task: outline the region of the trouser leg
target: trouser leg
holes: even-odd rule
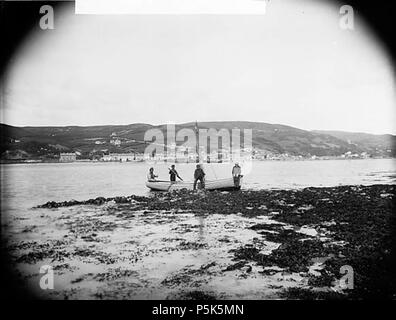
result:
[[[196,190],[196,186],[198,179],[194,179],[194,184],[193,189]]]
[[[240,177],[238,176],[234,176],[234,185],[237,187],[239,187],[239,183]]]

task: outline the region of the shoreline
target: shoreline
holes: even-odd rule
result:
[[[82,159],[78,160],[69,162],[60,162],[56,160],[52,161],[45,161],[37,160],[27,161],[5,160],[0,160],[0,165],[15,164],[62,164],[85,163],[119,163],[126,164],[124,163],[134,164],[139,163],[149,164],[153,163],[149,161],[107,161],[98,160]],[[378,160],[383,159],[396,160],[396,157],[380,157],[358,158],[345,158],[335,156],[331,157],[322,158],[318,157],[314,159],[310,158],[292,159],[293,158],[287,159],[267,159],[263,160],[259,159],[253,159],[249,161],[256,162],[289,162],[312,161],[323,161],[338,160],[342,161],[371,160]],[[180,165],[185,164],[197,164],[194,162],[183,162],[165,161],[161,161],[154,164],[169,163],[175,163]],[[233,161],[225,161],[223,162],[210,162],[208,163],[204,162],[204,164],[233,164]]]
[[[8,238],[8,249],[23,278],[32,284],[39,274],[32,272],[31,267],[44,262],[50,262],[63,283],[62,289],[52,293],[49,298],[55,299],[84,297],[96,299],[176,298],[189,299],[199,298],[212,299],[244,298],[273,299],[372,299],[396,297],[396,284],[394,279],[395,237],[396,226],[394,212],[396,185],[320,187],[288,190],[245,190],[233,192],[192,192],[156,193],[149,196],[99,198],[82,201],[49,202],[32,210],[49,221],[48,225],[24,225],[23,237],[36,241]],[[344,266],[353,267],[353,289],[343,287],[340,282],[342,275],[339,270]],[[51,234],[53,229],[60,231],[61,238],[43,240],[39,233]],[[159,274],[157,278],[146,272],[147,268]],[[132,281],[131,286],[122,286],[125,281]]]

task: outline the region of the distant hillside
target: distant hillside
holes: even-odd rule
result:
[[[374,154],[379,150],[392,150],[393,155],[395,155],[396,143],[396,137],[390,134],[378,135],[363,133],[358,133],[339,131],[313,131],[320,134],[326,134],[331,135],[339,139],[346,141],[350,144],[366,149],[370,153]]]
[[[351,146],[343,140],[327,134],[321,134],[308,131],[284,125],[252,122],[207,122],[199,125],[211,127],[218,129],[223,128],[230,129],[234,128],[247,129],[252,129],[253,135],[253,146],[262,150],[274,153],[286,153],[294,155],[301,155],[305,156],[310,155],[326,156],[343,154],[348,151],[357,152],[363,152],[364,150]]]
[[[79,126],[51,127],[17,127],[0,124],[1,137],[0,144],[1,159],[46,159],[57,158],[60,152],[79,152],[81,158],[89,158],[98,157],[107,152],[144,152],[147,144],[143,143],[145,133],[148,129],[157,128],[166,133],[166,125],[155,126],[148,124],[143,124],[120,125],[90,126],[83,127]],[[376,135],[357,133],[351,133],[335,131],[308,131],[284,125],[253,122],[246,122],[226,121],[224,122],[205,122],[199,123],[199,128],[229,129],[252,129],[253,135],[253,147],[269,153],[278,154],[285,153],[306,156],[314,155],[321,156],[338,156],[350,151],[354,153],[366,152],[374,156],[395,156],[396,135]],[[176,130],[183,128],[194,128],[195,122],[176,125]]]
[[[28,153],[32,159],[39,158],[56,158],[60,152],[68,152],[77,151],[81,153],[81,158],[89,158],[96,154],[100,155],[106,150],[113,152],[141,152],[145,149],[145,145],[141,143],[135,143],[130,140],[136,140],[143,141],[145,131],[153,126],[145,124],[135,124],[118,126],[93,126],[81,127],[77,126],[55,127],[15,127],[3,124],[0,124],[1,131],[0,150],[2,159],[13,157],[20,158],[19,155],[23,151]],[[115,137],[120,139],[124,142],[120,148],[110,143],[112,133],[116,133]],[[96,140],[102,144],[95,144]]]

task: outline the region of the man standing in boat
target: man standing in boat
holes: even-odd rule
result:
[[[158,176],[154,174],[154,169],[152,166],[149,170],[149,173],[147,175],[147,179],[149,182],[153,182],[157,180],[156,179]]]
[[[196,190],[196,186],[198,181],[199,180],[203,189],[205,188],[205,183],[204,181],[205,173],[199,164],[197,164],[196,167],[196,169],[194,173],[194,184],[193,189]]]
[[[175,168],[175,165],[172,165],[171,168],[170,170],[169,168],[170,180],[172,183],[176,182],[176,177],[183,181],[183,180],[179,175]]]
[[[240,186],[240,178],[242,177],[241,172],[241,168],[238,163],[235,163],[235,164],[232,170],[232,174],[234,181],[235,188]]]

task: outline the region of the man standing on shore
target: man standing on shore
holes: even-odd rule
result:
[[[205,184],[204,179],[205,173],[199,164],[197,164],[196,167],[196,169],[194,173],[194,184],[193,189],[196,190],[196,186],[198,181],[199,180],[203,189],[205,188]]]
[[[238,163],[235,163],[235,164],[232,170],[232,174],[234,182],[235,187],[239,187],[240,183],[240,178],[242,177],[241,172],[241,168]]]
[[[176,177],[183,181],[183,180],[179,175],[175,168],[175,165],[172,165],[171,168],[170,170],[169,168],[170,180],[173,183],[177,182],[176,181]]]

